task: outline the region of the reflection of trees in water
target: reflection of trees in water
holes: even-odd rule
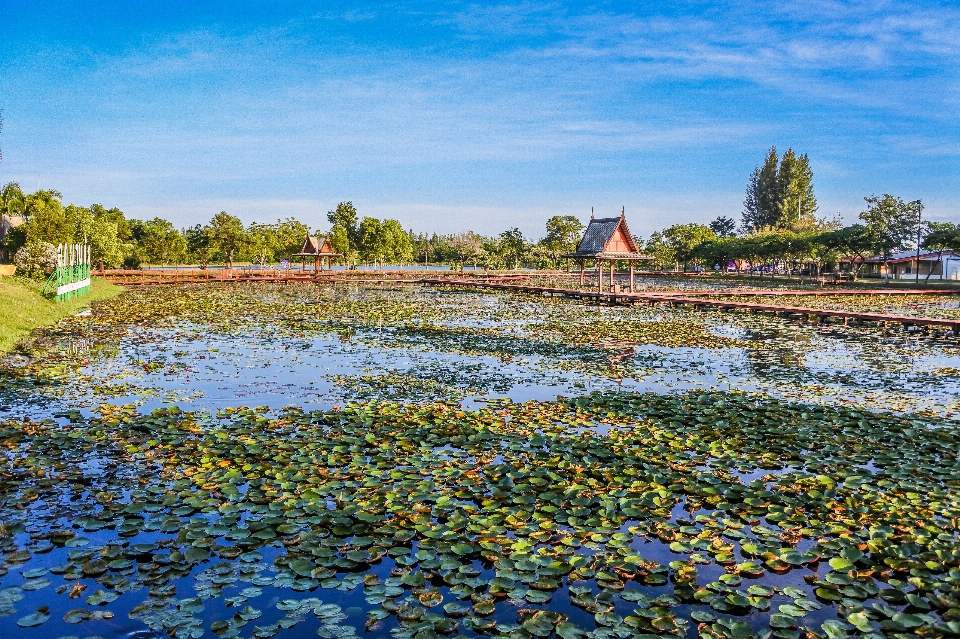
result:
[[[938,345],[901,337],[885,337],[875,328],[858,329],[854,327],[820,330],[813,325],[803,326],[782,326],[756,325],[748,329],[755,344],[745,350],[746,372],[760,380],[783,383],[837,385],[860,388],[910,392],[929,384],[942,382],[942,378],[934,373],[915,370],[914,359],[919,355],[935,357],[942,352]],[[831,353],[835,363],[830,364]]]

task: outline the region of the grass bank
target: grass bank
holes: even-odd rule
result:
[[[14,277],[0,278],[0,353],[9,352],[17,342],[35,328],[52,324],[87,307],[93,302],[113,297],[124,291],[122,287],[111,284],[100,278],[93,278],[90,293],[59,304],[41,295],[41,283],[24,278]]]

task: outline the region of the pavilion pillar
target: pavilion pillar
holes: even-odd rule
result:
[[[615,260],[611,260],[610,265],[610,282],[609,280],[610,287],[610,291],[611,293],[615,292],[615,264],[616,264]]]
[[[634,263],[632,259],[629,263],[629,291],[631,294],[635,292],[634,289]]]
[[[603,266],[601,260],[596,260],[598,275],[598,293],[603,293]]]
[[[585,283],[585,262],[582,260],[580,260],[580,287],[582,288]]]

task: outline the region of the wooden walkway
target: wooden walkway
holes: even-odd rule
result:
[[[884,295],[901,296],[948,295],[960,295],[960,289],[853,289],[767,290],[733,289],[731,290],[705,291],[690,291],[691,295],[711,297],[749,297],[754,296],[761,297],[765,296],[769,297],[782,296],[786,297],[809,296],[815,297],[842,296],[880,296]],[[661,293],[665,295],[676,295],[676,292],[657,292],[650,293]]]
[[[618,304],[642,303],[767,313],[811,319],[819,323],[832,319],[844,322],[870,322],[885,326],[892,325],[940,328],[960,335],[960,319],[937,318],[827,309],[776,304],[766,304],[725,299],[730,297],[863,296],[904,296],[959,295],[960,289],[850,289],[768,290],[668,291],[646,291],[631,293],[618,293],[527,285],[518,282],[531,278],[528,274],[494,274],[478,277],[473,273],[442,272],[442,276],[422,278],[423,271],[389,271],[380,273],[357,271],[323,271],[318,273],[297,271],[219,270],[171,270],[164,271],[108,271],[103,274],[112,283],[124,285],[243,282],[384,283],[420,283],[431,285],[485,288],[581,299],[599,303]]]
[[[842,320],[845,325],[851,321],[876,323],[885,327],[891,324],[907,327],[913,326],[945,329],[960,335],[960,319],[937,318],[792,306],[733,301],[665,292],[616,293],[464,280],[455,281],[436,279],[423,279],[423,284],[485,288],[573,298],[611,304],[634,304],[638,303],[667,304],[674,306],[692,306],[696,308],[711,308],[766,313],[812,319],[818,323],[825,322],[828,318]],[[909,295],[930,294],[957,294],[959,291],[908,291],[870,290],[854,293],[862,295],[895,295],[904,293]],[[851,294],[844,290],[842,294]],[[730,293],[738,295],[742,292]]]

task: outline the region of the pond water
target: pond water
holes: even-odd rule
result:
[[[71,385],[67,392],[70,407],[91,407],[102,401],[140,404],[146,411],[172,402],[190,411],[249,405],[278,408],[291,403],[310,408],[332,407],[346,400],[376,397],[385,391],[398,400],[456,399],[471,407],[479,397],[507,397],[514,401],[546,400],[598,390],[653,392],[736,389],[811,402],[853,405],[877,409],[957,413],[960,394],[960,349],[955,341],[921,340],[914,336],[882,337],[875,329],[800,325],[759,317],[663,308],[613,308],[510,299],[500,295],[409,290],[352,292],[347,295],[397,296],[413,306],[430,306],[442,329],[472,331],[459,335],[419,333],[380,318],[376,325],[351,326],[348,334],[316,329],[303,334],[279,333],[259,321],[226,331],[184,321],[174,327],[131,326],[117,341],[110,357],[93,357],[77,372],[89,383]],[[701,349],[694,334],[688,347],[641,342],[613,365],[604,350],[553,348],[556,335],[538,333],[545,318],[568,323],[571,331],[594,324],[622,322],[671,323],[663,330],[682,331],[683,325],[702,325],[704,333],[729,338],[730,345]],[[501,340],[489,348],[482,345],[492,334]],[[543,342],[525,349],[513,342]],[[315,301],[309,293],[301,301]],[[33,393],[23,400],[38,400]],[[45,407],[52,397],[43,395]]]
[[[0,490],[0,636],[75,637],[429,637],[461,634],[523,637],[768,636],[796,639],[807,629],[832,637],[856,633],[951,632],[957,521],[959,516],[956,412],[960,398],[960,347],[954,342],[852,327],[817,328],[764,317],[648,307],[597,307],[551,298],[405,287],[209,285],[135,291],[44,332],[2,363]]]

